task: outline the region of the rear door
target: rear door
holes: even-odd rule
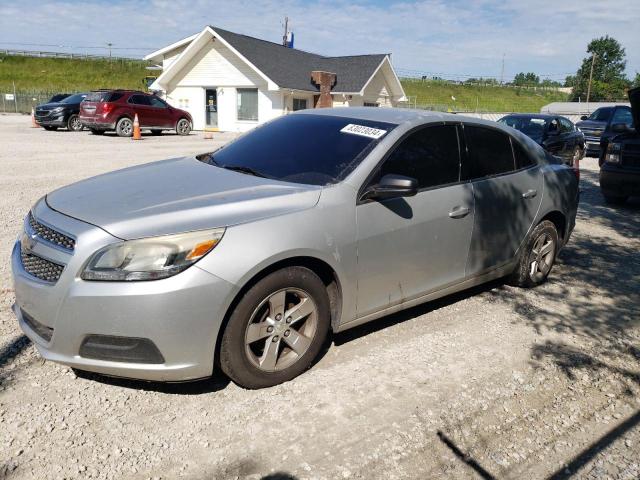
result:
[[[554,118],[548,122],[546,126],[546,137],[544,141],[544,146],[547,151],[554,155],[562,157],[564,153],[564,141],[562,137],[560,128],[560,124],[557,118]]]
[[[464,178],[471,181],[475,203],[475,218],[466,271],[467,276],[477,275],[504,265],[514,258],[516,253],[532,226],[540,206],[543,192],[543,176],[540,168],[530,157],[519,142],[502,131],[489,127],[466,124],[464,128],[467,155],[463,159],[462,173]]]
[[[403,175],[418,179],[420,191],[416,196],[376,201],[368,200],[357,205],[356,212],[358,256],[358,316],[363,316],[417,297],[464,279],[474,215],[471,184],[460,181],[460,164],[459,131],[456,125],[426,126],[409,134],[395,146],[364,187],[375,183],[386,174]]]
[[[173,121],[168,104],[156,96],[152,95],[149,96],[150,104],[150,109],[151,121],[154,126],[159,126],[167,128],[173,128]]]
[[[142,94],[132,94],[127,101],[127,102],[132,110],[131,114],[133,117],[136,113],[141,127],[148,127],[157,126],[154,124],[155,120],[151,107],[149,96]]]

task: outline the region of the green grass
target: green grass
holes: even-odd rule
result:
[[[460,85],[444,81],[411,79],[401,79],[407,97],[416,104],[417,108],[430,108],[441,111],[482,112],[539,112],[541,107],[551,102],[568,101],[568,94],[553,90],[537,90],[515,87],[497,86]]]
[[[78,59],[42,58],[0,55],[0,93],[12,93],[14,81],[17,93],[52,92],[72,92],[83,91],[100,88],[120,88],[145,89],[143,81],[145,76],[152,73],[145,69],[146,62],[135,60],[109,59]]]

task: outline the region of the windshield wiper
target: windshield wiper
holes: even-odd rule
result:
[[[259,177],[264,178],[269,178],[264,174],[257,171],[250,167],[237,165],[220,165],[216,164],[216,166],[220,166],[222,168]],[[211,160],[215,162],[212,157]]]

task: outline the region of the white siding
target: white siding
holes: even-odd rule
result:
[[[371,103],[376,103],[380,106],[386,106],[388,107],[395,106],[396,102],[393,101],[389,93],[391,87],[384,73],[385,68],[384,67],[378,70],[367,86],[364,91],[364,96],[362,99],[362,105],[364,102]]]
[[[178,87],[170,91],[166,92],[166,99],[169,104],[175,107],[188,111],[192,116],[195,130],[203,130],[205,125],[204,109],[205,103],[205,91],[200,87]]]
[[[184,46],[177,48],[166,53],[163,57],[163,61],[162,66],[163,66],[163,70],[166,70],[171,63],[185,50],[188,45],[184,45]]]

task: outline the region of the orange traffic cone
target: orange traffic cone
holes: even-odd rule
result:
[[[133,128],[133,134],[132,139],[135,140],[140,140],[142,139],[141,134],[138,116],[136,112],[134,117]]]
[[[31,128],[40,128],[40,125],[38,125],[35,119],[35,114],[34,109],[32,106],[31,117],[31,124],[32,122]]]

